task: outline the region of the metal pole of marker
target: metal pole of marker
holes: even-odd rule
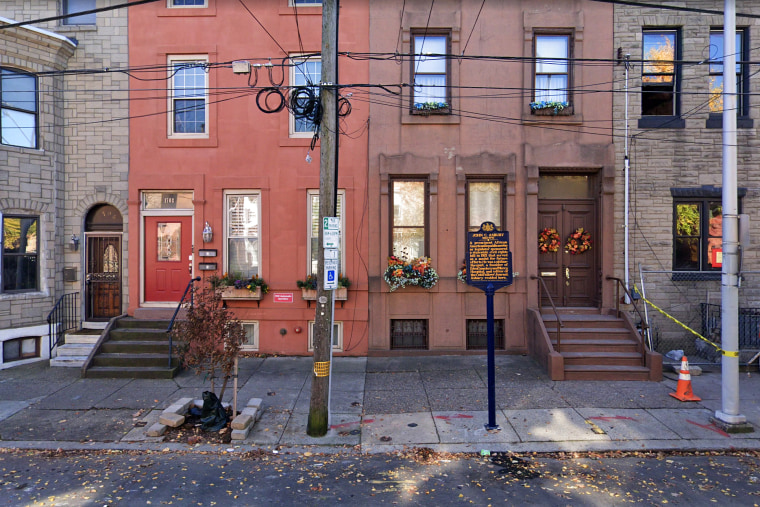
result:
[[[494,285],[490,283],[486,287],[485,292],[487,299],[487,336],[488,358],[488,423],[485,430],[500,430],[499,426],[496,424],[495,405],[495,355],[494,322]]]

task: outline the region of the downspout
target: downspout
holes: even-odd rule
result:
[[[629,212],[630,187],[629,180],[630,169],[629,156],[629,80],[630,54],[626,54],[625,69],[625,82],[624,86],[625,104],[625,128],[624,151],[624,228],[624,278],[625,286],[630,292],[629,273]],[[625,294],[625,304],[631,304],[627,293]]]

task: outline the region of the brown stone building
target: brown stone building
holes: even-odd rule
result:
[[[614,284],[604,278],[613,274],[615,255],[613,213],[616,196],[612,120],[612,64],[593,64],[594,59],[609,60],[613,54],[612,5],[590,1],[508,2],[479,2],[472,0],[451,0],[440,2],[398,1],[370,2],[370,52],[377,58],[370,63],[370,83],[388,85],[370,90],[369,183],[369,266],[371,325],[369,353],[411,353],[415,350],[460,353],[485,347],[485,294],[460,282],[457,276],[465,256],[466,234],[487,220],[509,232],[515,277],[513,285],[495,293],[497,347],[509,353],[528,353],[536,336],[528,313],[549,301],[540,295],[535,275],[542,275],[556,306],[593,309],[597,314],[613,305]],[[440,278],[432,288],[407,287],[392,291],[384,279],[390,255],[408,258],[429,257]],[[565,248],[539,253],[538,235],[544,228],[555,229],[562,243],[580,227],[590,234],[593,248],[575,256]],[[552,103],[547,108],[538,107],[540,101]]]

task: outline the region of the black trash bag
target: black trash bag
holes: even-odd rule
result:
[[[206,390],[202,395],[203,401],[203,406],[201,416],[202,429],[206,431],[217,431],[225,427],[229,420],[227,413],[218,397],[214,393]]]

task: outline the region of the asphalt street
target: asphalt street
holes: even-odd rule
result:
[[[304,453],[292,454],[261,451],[244,453],[200,453],[104,451],[100,452],[0,451],[0,497],[4,505],[299,505],[387,505],[484,505],[507,504],[534,505],[706,505],[757,506],[760,501],[760,455],[755,451],[735,453],[621,453],[530,455],[507,454],[485,457],[475,454],[440,454],[428,448],[415,448],[402,452],[369,455]]]

